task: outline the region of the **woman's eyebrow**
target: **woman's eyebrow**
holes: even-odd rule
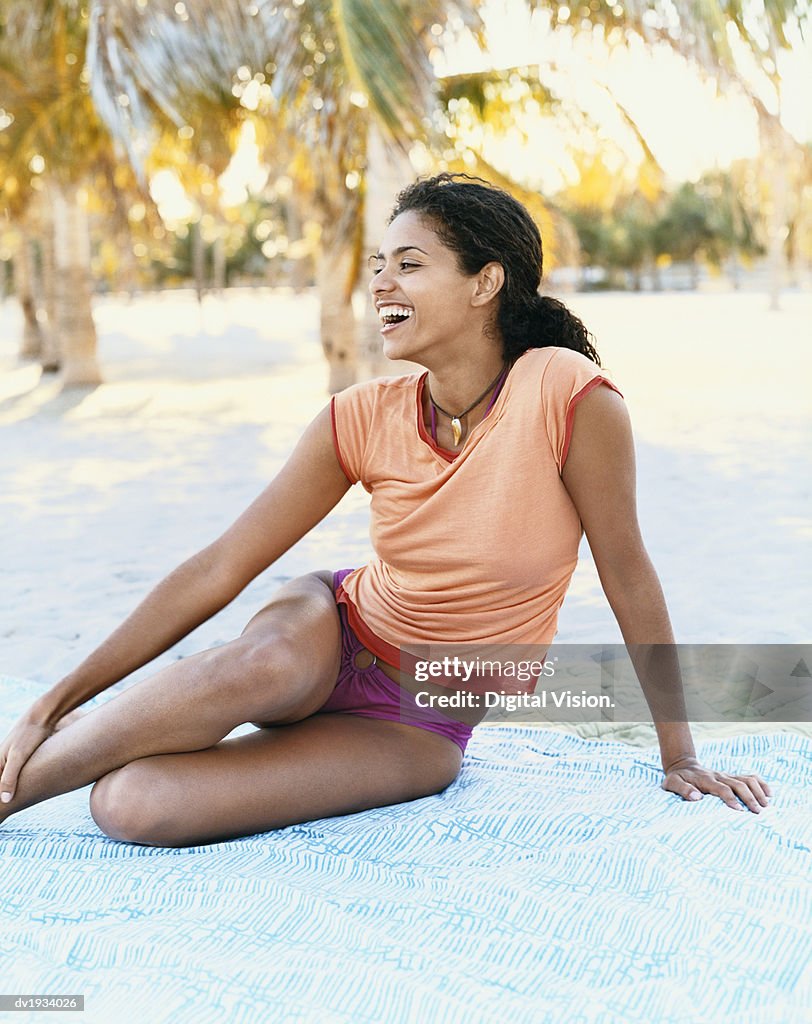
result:
[[[426,255],[430,255],[428,253],[416,246],[412,245],[399,246],[393,251],[392,255],[397,256],[408,250],[414,249]],[[375,259],[385,259],[384,255],[379,252],[373,255]]]

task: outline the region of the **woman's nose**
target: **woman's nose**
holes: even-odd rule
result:
[[[387,271],[383,269],[374,274],[370,281],[369,290],[373,298],[377,295],[384,293],[391,288],[391,281],[387,276]]]

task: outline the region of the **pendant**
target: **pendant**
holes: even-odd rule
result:
[[[453,442],[455,446],[458,445],[460,440],[462,429],[460,421],[458,417],[451,417],[451,424],[453,436]]]

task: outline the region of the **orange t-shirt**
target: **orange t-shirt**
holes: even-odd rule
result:
[[[513,365],[489,414],[470,431],[457,455],[438,448],[422,424],[421,399],[427,372],[374,380],[354,385],[332,397],[334,444],[343,470],[352,483],[360,482],[371,495],[371,541],[377,557],[345,578],[336,598],[346,605],[348,620],[364,646],[390,664],[401,665],[401,645],[444,644],[550,644],[556,632],[558,613],[576,564],[582,524],[560,476],[567,455],[576,403],[601,382],[621,393],[594,362],[573,350],[548,347],[526,350]]]

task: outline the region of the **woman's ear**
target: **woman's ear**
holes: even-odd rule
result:
[[[482,306],[493,300],[503,286],[505,277],[504,269],[501,263],[493,261],[485,265],[479,272],[476,278],[475,288],[472,297],[472,304],[476,306]]]

